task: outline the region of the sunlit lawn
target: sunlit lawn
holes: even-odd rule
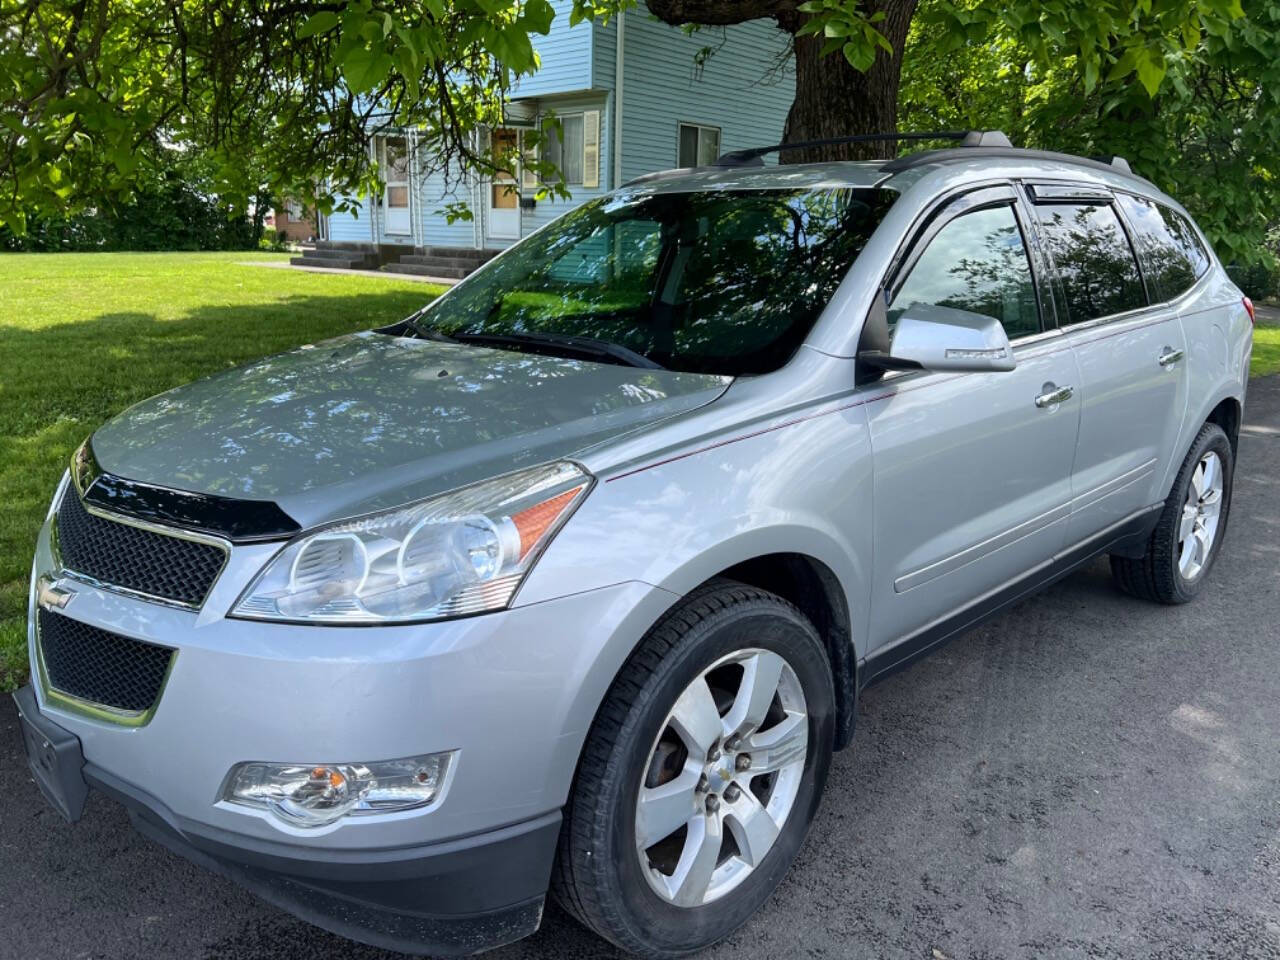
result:
[[[1265,322],[1259,314],[1259,324],[1255,327],[1251,371],[1252,376],[1259,376],[1280,373],[1280,323]]]
[[[211,372],[301,344],[399,319],[436,295],[441,288],[392,277],[320,274],[247,265],[247,261],[288,258],[255,252],[243,253],[0,255],[0,691],[26,680],[25,605],[33,542],[58,479],[77,443],[108,417],[139,400]]]

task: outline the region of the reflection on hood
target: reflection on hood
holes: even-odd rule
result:
[[[727,378],[644,369],[365,333],[302,348],[178,388],[134,406],[101,428],[94,438],[94,451],[105,470],[130,479],[193,491],[247,498],[306,501],[302,513],[328,513],[318,492],[328,489],[341,504],[387,499],[403,503],[406,486],[423,495],[541,461],[568,456],[589,445],[709,402],[727,387]]]

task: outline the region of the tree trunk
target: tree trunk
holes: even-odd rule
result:
[[[854,69],[840,52],[820,56],[825,39],[821,34],[794,38],[796,94],[785,125],[783,142],[814,140],[861,134],[897,132],[897,108],[903,50],[917,0],[879,0],[872,9],[881,10],[887,15],[876,26],[891,44],[895,52],[879,51],[872,66],[864,73]],[[819,147],[782,152],[780,163],[889,158],[896,155],[898,144],[886,141]],[[780,19],[780,25],[794,33],[803,21],[803,14]]]
[[[874,0],[865,7],[868,15],[882,10],[886,17],[875,25],[893,47],[892,56],[880,49],[872,66],[864,73],[851,66],[840,51],[820,56],[825,39],[822,35],[798,37],[794,35],[809,16],[796,10],[799,0],[645,0],[651,12],[665,22],[675,25],[688,23],[726,25],[764,17],[774,18],[780,28],[793,36],[797,91],[784,128],[783,143],[869,133],[896,133],[897,105],[903,49],[917,0]],[[789,163],[835,160],[885,158],[895,156],[897,145],[891,142],[872,142],[783,151],[779,161]],[[762,136],[760,146],[768,139]]]

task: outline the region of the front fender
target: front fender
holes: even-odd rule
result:
[[[539,561],[516,597],[517,606],[624,581],[641,581],[681,596],[726,569],[744,561],[769,554],[797,552],[823,562],[839,580],[850,614],[855,647],[861,656],[866,629],[872,547],[870,446],[862,407],[850,407],[742,437],[649,466],[603,477]]]

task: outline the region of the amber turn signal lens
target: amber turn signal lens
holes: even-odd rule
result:
[[[584,488],[581,485],[517,513],[511,518],[520,536],[520,556],[522,560]]]

